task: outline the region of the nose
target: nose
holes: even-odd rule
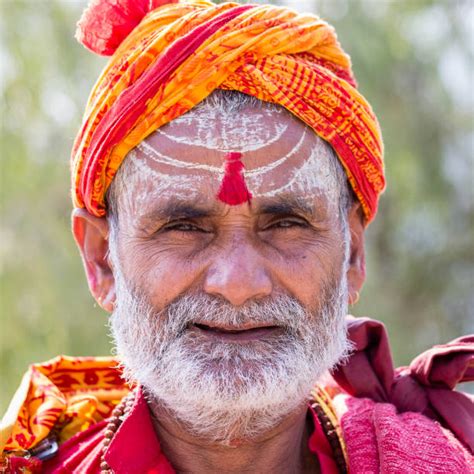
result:
[[[273,287],[271,278],[265,267],[264,258],[252,244],[253,243],[243,240],[239,240],[232,243],[228,246],[221,247],[218,254],[208,268],[205,278],[204,287],[204,291],[209,294],[222,297],[229,301],[233,306],[240,306],[253,299],[259,299],[271,294]]]

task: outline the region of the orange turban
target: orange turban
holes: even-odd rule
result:
[[[86,47],[99,54],[112,56],[93,89],[87,105],[83,124],[74,144],[72,155],[72,180],[74,204],[97,216],[105,216],[105,193],[127,153],[158,128],[188,111],[217,88],[235,90],[254,96],[261,100],[280,104],[308,125],[334,148],[347,174],[350,183],[363,208],[367,224],[375,215],[379,196],[385,185],[383,169],[383,147],[380,129],[371,107],[357,89],[349,58],[338,43],[334,29],[315,15],[297,13],[287,8],[268,5],[241,5],[234,3],[214,4],[204,0],[170,3],[165,0],[93,0],[78,24],[77,37]]]

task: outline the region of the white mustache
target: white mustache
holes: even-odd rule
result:
[[[307,315],[307,311],[293,298],[286,296],[278,296],[259,301],[253,301],[241,307],[235,307],[220,298],[204,294],[197,295],[182,296],[167,307],[165,311],[169,320],[181,320],[183,328],[195,323],[203,324],[234,327],[238,328],[247,325],[255,325],[280,326],[291,330],[298,327],[298,322]]]
[[[240,307],[235,307],[222,298],[202,293],[198,294],[194,293],[181,296],[176,299],[165,308],[157,313],[142,295],[130,295],[138,314],[146,314],[145,318],[168,341],[182,337],[190,327],[196,324],[233,328],[237,329],[245,327],[258,326],[275,326],[283,328],[287,335],[302,338],[304,333],[302,329],[306,327],[308,318],[314,318],[296,299],[288,295],[279,295],[252,302]]]

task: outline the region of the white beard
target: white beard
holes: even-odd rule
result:
[[[346,273],[344,264],[339,278],[327,283],[321,296],[318,310],[312,313],[304,309],[296,299],[287,295],[280,295],[253,302],[237,308],[223,299],[202,293],[181,296],[159,313],[148,303],[145,297],[134,294],[120,272],[118,264],[114,261],[117,301],[111,320],[111,327],[117,354],[128,378],[141,384],[152,398],[172,413],[190,433],[213,442],[226,444],[235,439],[253,439],[279,424],[283,418],[309,400],[311,390],[320,377],[348,354],[351,346],[347,339],[345,319],[348,295]],[[241,344],[233,342],[214,342],[193,337],[187,328],[197,319],[201,323],[219,322],[238,325],[247,322],[263,322],[285,327],[285,331],[280,335]]]

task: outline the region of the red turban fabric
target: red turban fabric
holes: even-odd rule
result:
[[[215,4],[202,0],[167,4],[162,0],[94,0],[84,13],[78,25],[77,38],[95,53],[112,56],[91,93],[80,132],[76,138],[72,154],[72,180],[74,203],[77,207],[84,207],[95,216],[106,215],[105,195],[109,185],[127,153],[158,128],[188,111],[217,88],[235,90],[281,105],[303,121],[334,148],[347,174],[350,183],[363,208],[367,224],[375,217],[379,196],[385,185],[383,166],[383,145],[379,125],[371,107],[357,89],[349,58],[338,43],[334,29],[315,15],[297,13],[287,8],[268,5],[241,5],[234,3]]]

